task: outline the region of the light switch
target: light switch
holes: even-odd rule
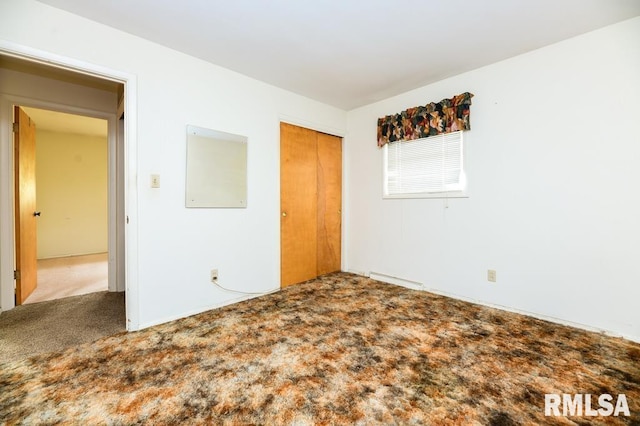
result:
[[[151,188],[159,188],[160,186],[160,175],[156,174],[152,174],[151,177]]]

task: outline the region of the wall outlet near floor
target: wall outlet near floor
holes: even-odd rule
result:
[[[487,272],[487,280],[490,282],[495,282],[497,281],[497,277],[496,270],[489,269]]]
[[[211,282],[217,282],[218,278],[218,269],[212,269],[210,274]]]

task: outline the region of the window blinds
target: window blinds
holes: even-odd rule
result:
[[[385,190],[384,195],[390,197],[406,195],[423,195],[464,190],[462,143],[462,132],[459,131],[425,138],[407,141],[400,141],[385,145]]]

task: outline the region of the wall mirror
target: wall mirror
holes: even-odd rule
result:
[[[186,201],[186,207],[195,208],[246,208],[247,204],[247,137],[243,136],[189,125],[187,129]]]

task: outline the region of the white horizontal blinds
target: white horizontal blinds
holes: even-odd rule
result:
[[[445,190],[450,191],[463,189],[462,184],[463,163],[462,148],[462,131],[442,135],[444,157],[443,161],[444,165],[443,169]]]
[[[454,132],[421,139],[395,142],[384,145],[387,150],[386,179],[386,195],[417,194],[434,193],[459,190],[463,190],[462,179],[462,132]]]

